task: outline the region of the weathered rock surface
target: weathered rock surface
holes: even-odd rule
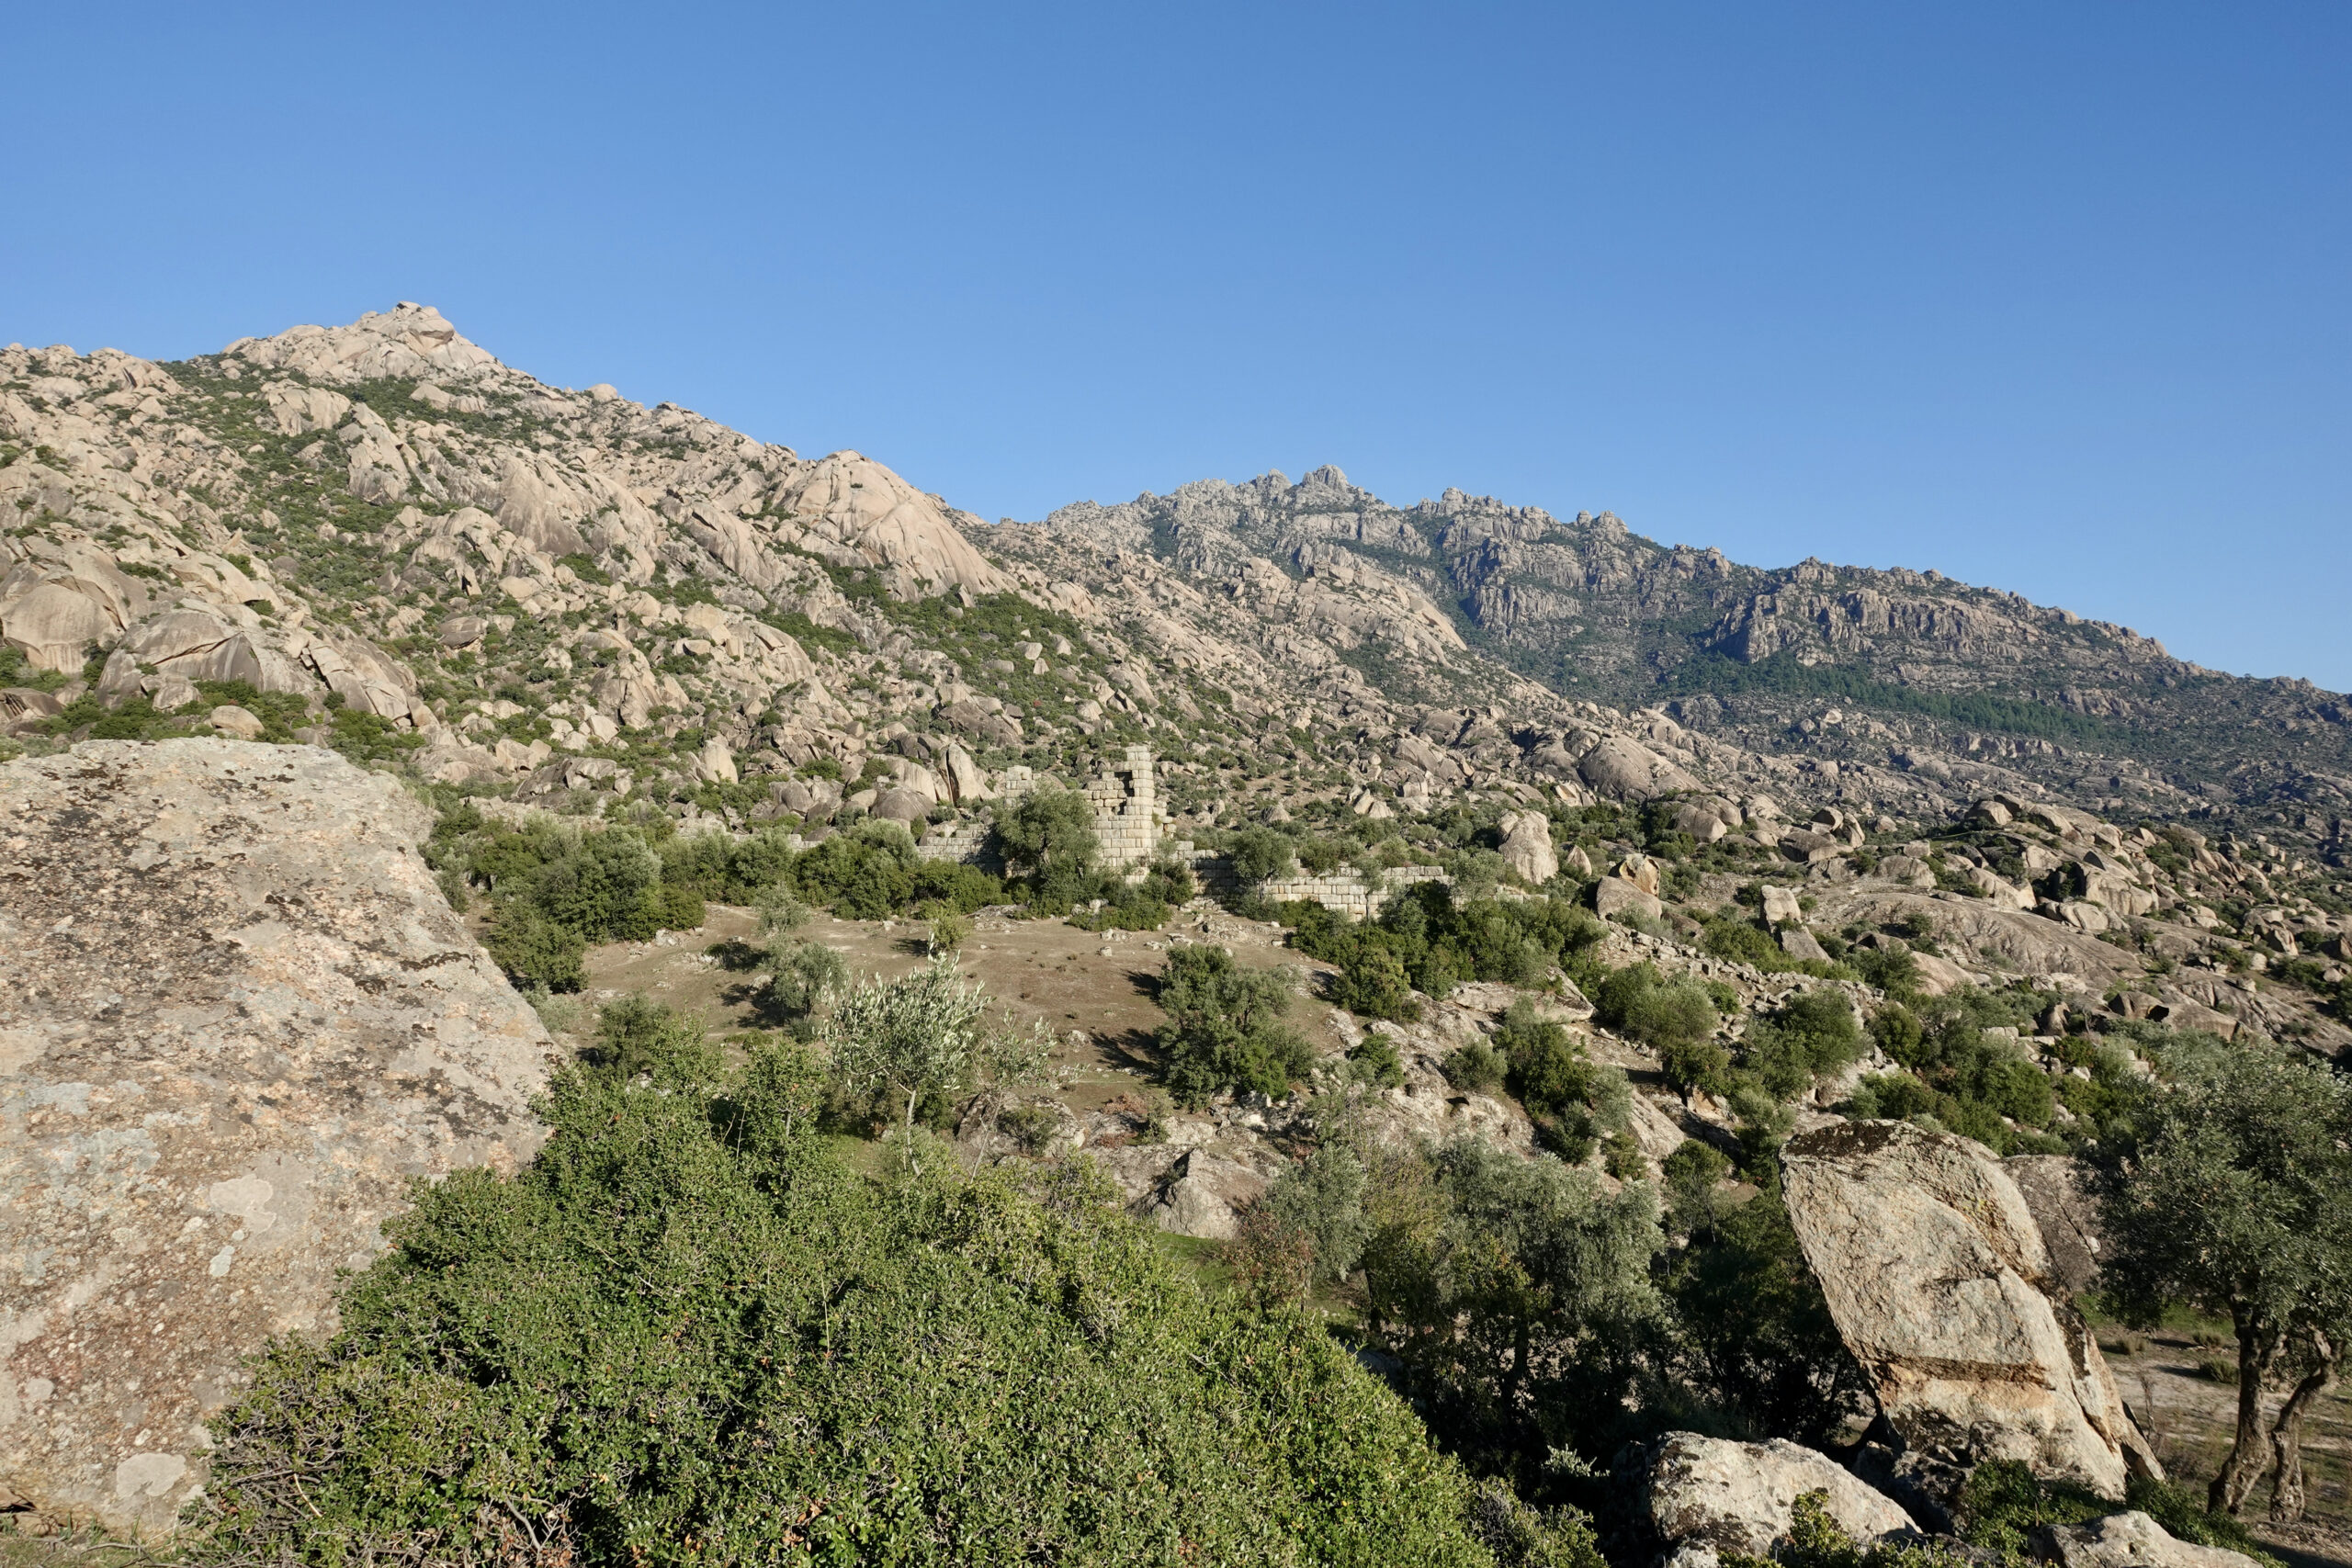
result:
[[[2078,1525],[2055,1527],[2043,1532],[2041,1544],[2049,1559],[2064,1568],[2253,1568],[2255,1560],[2240,1552],[2178,1540],[2145,1512],[2132,1510],[2096,1518]]]
[[[1792,1221],[1844,1340],[1871,1380],[1885,1418],[1905,1444],[1897,1472],[1940,1498],[1975,1464],[1998,1458],[2024,1461],[2039,1473],[2120,1499],[2131,1470],[2162,1473],[2125,1412],[2098,1347],[2069,1303],[2026,1201],[1991,1152],[1971,1140],[1900,1122],[1860,1121],[1799,1134],[1782,1150],[1783,1182]]]
[[[1745,1444],[1681,1431],[1668,1436],[1649,1472],[1647,1486],[1652,1521],[1681,1568],[1702,1568],[1727,1551],[1764,1556],[1789,1532],[1794,1502],[1809,1492],[1824,1491],[1827,1514],[1851,1539],[1866,1544],[1894,1534],[1917,1531],[1915,1521],[1899,1505],[1821,1453],[1783,1439]]]
[[[1499,852],[1506,866],[1532,886],[1540,886],[1556,874],[1560,866],[1552,842],[1548,817],[1539,810],[1506,814],[1501,826],[1504,834]]]
[[[2097,1201],[2089,1188],[2087,1168],[2082,1162],[2064,1155],[2023,1155],[2003,1160],[2003,1168],[2017,1185],[2042,1236],[2054,1272],[2065,1292],[2075,1297],[2095,1287],[2098,1274],[2100,1240]]]
[[[0,1481],[44,1516],[150,1535],[164,1530],[205,1474],[205,1418],[239,1391],[242,1361],[275,1333],[328,1331],[334,1270],[369,1261],[411,1179],[476,1164],[508,1169],[535,1151],[541,1134],[526,1103],[543,1081],[547,1035],[447,908],[413,847],[431,818],[392,783],[321,750],[191,739],[148,744],[103,740],[0,768]]]
[[[1238,1232],[1238,1211],[1266,1190],[1266,1178],[1248,1167],[1196,1149],[1186,1152],[1170,1167],[1160,1191],[1147,1212],[1154,1224],[1167,1232],[1206,1239],[1229,1240]]]

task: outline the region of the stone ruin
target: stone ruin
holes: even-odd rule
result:
[[[1114,871],[1148,864],[1158,848],[1159,830],[1152,752],[1148,747],[1137,744],[1125,747],[1121,760],[1108,766],[1087,786],[1086,795],[1093,808],[1102,865]]]

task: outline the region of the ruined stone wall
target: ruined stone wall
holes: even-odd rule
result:
[[[1345,866],[1332,874],[1271,879],[1259,885],[1257,896],[1272,902],[1315,901],[1334,911],[1359,919],[1372,919],[1396,892],[1421,882],[1449,880],[1442,868],[1432,865],[1417,865],[1378,871],[1369,876]]]
[[[1103,865],[1114,870],[1147,864],[1152,858],[1159,842],[1158,806],[1152,753],[1147,746],[1126,746],[1122,760],[1106,768],[1086,789],[1095,815],[1095,824]]]

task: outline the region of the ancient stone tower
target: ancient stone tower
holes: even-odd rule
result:
[[[1102,863],[1114,870],[1148,863],[1158,844],[1157,803],[1152,754],[1148,746],[1132,745],[1125,747],[1123,760],[1109,765],[1088,787],[1087,794],[1093,809]]]

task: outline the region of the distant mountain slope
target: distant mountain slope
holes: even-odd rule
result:
[[[1085,502],[1056,512],[1048,525],[1149,553],[1192,577],[1227,577],[1259,558],[1304,581],[1372,566],[1411,586],[1446,614],[1468,646],[1561,693],[1634,707],[1665,703],[1683,724],[1754,747],[1934,769],[1959,759],[1996,762],[2115,808],[2182,808],[2186,797],[2341,814],[2352,792],[2352,702],[2301,681],[2226,677],[2174,658],[2153,637],[1932,573],[1838,567],[1813,559],[1776,571],[1737,565],[1714,549],[1667,548],[1631,532],[1611,513],[1566,519],[1454,491],[1408,508],[1393,507],[1325,467],[1292,486],[1276,473],[1238,486],[1210,479],[1108,508]]]
[[[1179,828],[1315,808],[1380,810],[1690,794],[1947,823],[1983,793],[2050,794],[2120,818],[2245,812],[2324,859],[2343,857],[2352,711],[2305,684],[2221,678],[2172,659],[2151,639],[1933,576],[1804,565],[1773,573],[1639,538],[1609,514],[1566,520],[1455,493],[1400,510],[1326,469],[1064,509],[1042,525],[988,525],[854,451],[809,460],[673,406],[548,386],[500,362],[428,307],[407,305],[334,328],[302,327],[174,365],[63,348],[0,350],[0,728],[48,739],[198,729],[232,696],[271,739],[304,735],[438,779],[588,809],[623,795],[744,822],[762,813],[821,822],[844,798],[867,809],[970,814],[1014,765],[1080,778],[1125,743],[1152,745]]]

